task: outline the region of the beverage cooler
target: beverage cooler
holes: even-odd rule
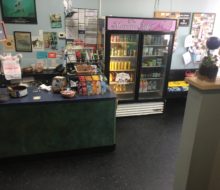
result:
[[[176,26],[176,20],[174,19],[133,18],[117,17],[106,17],[106,30],[105,53],[105,73],[108,79],[110,87],[116,94],[119,101],[119,108],[122,107],[124,111],[122,116],[136,115],[143,115],[141,111],[146,112],[147,107],[149,106],[157,112],[163,112],[164,98],[167,88],[168,73],[170,68],[173,43]],[[154,108],[154,105],[161,105]],[[137,108],[137,112],[133,110]],[[136,112],[133,114],[130,112]]]

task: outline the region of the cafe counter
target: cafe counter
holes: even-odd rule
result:
[[[27,96],[20,98],[11,98],[7,101],[0,103],[0,158],[25,155],[29,155],[54,152],[76,150],[101,147],[114,147],[115,143],[115,130],[116,120],[115,116],[116,106],[116,97],[111,91],[103,95],[89,96],[79,96],[69,99],[65,99],[59,94],[55,94],[50,92],[40,91],[36,89],[29,88]],[[5,89],[0,89],[2,94]]]

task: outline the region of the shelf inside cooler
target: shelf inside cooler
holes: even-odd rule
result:
[[[169,47],[166,45],[156,45],[151,44],[147,45],[142,45],[145,47]]]
[[[143,97],[139,97],[139,100],[152,100],[161,99],[163,97],[159,95],[160,96],[156,95],[158,96],[153,95],[155,96]]]
[[[120,85],[119,83],[115,82],[110,82],[110,85],[118,85],[116,84]],[[134,82],[128,82],[124,84],[121,85],[127,85],[128,85],[136,83]]]
[[[149,93],[160,92],[162,90],[148,90],[150,91],[139,92],[139,94],[144,94]]]
[[[136,58],[136,56],[110,56],[110,58]]]
[[[133,91],[129,91],[119,92],[114,91],[115,94],[123,95],[124,94],[134,94],[134,92]]]
[[[163,68],[165,66],[142,66],[141,68],[143,69],[152,68]]]
[[[142,56],[142,58],[155,57],[164,57],[164,55],[146,55]]]
[[[128,72],[132,72],[137,71],[135,69],[123,70],[125,69],[120,70],[116,69],[118,70],[110,70],[110,72],[122,72],[123,71]]]
[[[137,42],[130,42],[122,41],[120,42],[111,42],[111,44],[122,44],[120,43],[127,44],[137,44]]]

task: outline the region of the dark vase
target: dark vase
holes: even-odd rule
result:
[[[214,64],[207,65],[203,64],[201,64],[198,71],[200,76],[199,78],[206,79],[206,78],[211,81],[214,81],[216,78],[218,71],[218,67]]]

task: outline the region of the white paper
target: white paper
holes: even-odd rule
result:
[[[90,38],[86,37],[85,39],[85,43],[88,44],[96,44],[97,42],[97,38]]]
[[[32,47],[33,51],[43,51],[44,49],[44,42],[42,37],[40,36],[32,36]]]
[[[188,35],[185,39],[184,46],[185,48],[192,47],[194,45],[192,35]]]
[[[187,65],[190,63],[191,63],[191,54],[188,52],[184,53],[183,56],[184,64]]]
[[[84,23],[85,21],[85,11],[83,10],[79,10],[79,23]]]
[[[77,39],[78,37],[78,28],[76,27],[67,27],[66,30],[66,39]]]

